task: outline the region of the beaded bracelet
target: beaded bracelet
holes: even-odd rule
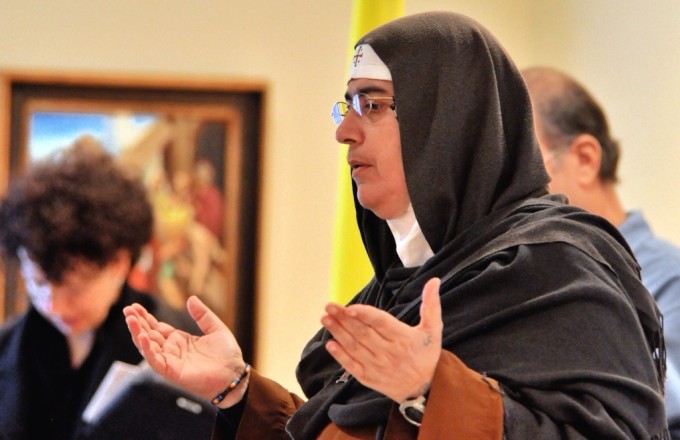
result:
[[[247,377],[250,372],[251,367],[247,362],[244,370],[239,377],[236,378],[226,389],[211,400],[212,405],[217,405],[224,400],[225,397],[234,389],[238,386],[240,382]]]

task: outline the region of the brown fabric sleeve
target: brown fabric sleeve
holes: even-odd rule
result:
[[[485,440],[500,440],[503,436],[503,412],[502,395],[496,381],[468,368],[463,362],[452,353],[444,350],[441,355],[431,386],[418,439],[423,440],[450,438]]]
[[[281,439],[290,440],[289,435],[284,431],[287,422],[295,411],[304,402],[301,398],[291,393],[277,383],[258,374],[255,370],[251,370],[246,405],[239,424],[236,439],[241,440]]]
[[[341,428],[334,424],[329,424],[320,434],[317,438],[317,440],[372,440],[376,438],[376,427],[350,428]],[[398,440],[388,437],[384,437],[393,440]]]
[[[503,435],[503,412],[502,397],[496,381],[468,368],[463,362],[450,352],[443,350],[434,376],[425,411],[422,425],[419,429],[406,421],[399,411],[397,403],[392,406],[384,438],[392,440],[431,440],[454,439],[501,440]],[[376,428],[347,430],[331,424],[322,433],[318,439],[327,440],[374,439]]]
[[[503,435],[503,413],[502,396],[496,381],[468,368],[464,363],[453,354],[443,350],[435,372],[422,424],[417,436],[418,440],[435,440],[445,438],[457,438],[481,440],[501,440]],[[252,369],[246,404],[237,432],[237,440],[281,439],[290,440],[285,430],[285,425],[295,411],[304,402],[301,398],[289,392],[277,383],[258,374]],[[385,438],[406,439],[415,437],[416,429],[402,418],[395,403],[390,414]],[[330,425],[319,437],[326,439],[354,439],[371,438],[369,433],[375,433],[375,428],[364,431],[350,432],[343,432],[336,426]]]
[[[377,427],[369,427],[341,428],[334,424],[329,424],[318,436],[317,440],[372,440],[376,438]],[[389,416],[387,427],[385,432],[382,438],[392,440],[416,440],[418,432],[417,428],[406,421],[398,410],[396,405],[394,406]]]

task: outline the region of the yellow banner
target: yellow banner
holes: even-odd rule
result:
[[[333,246],[331,288],[331,300],[343,304],[347,303],[372,277],[373,271],[361,239],[357,224],[352,192],[350,171],[346,159],[346,148],[341,148],[339,157],[337,202]],[[353,54],[354,45],[363,35],[378,26],[403,15],[404,11],[404,0],[354,0],[351,26],[349,60]]]

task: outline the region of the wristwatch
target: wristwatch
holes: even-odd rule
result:
[[[425,408],[426,398],[425,394],[414,398],[409,398],[404,401],[399,405],[399,409],[401,413],[408,422],[416,426],[421,426]]]

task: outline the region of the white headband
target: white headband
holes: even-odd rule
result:
[[[356,47],[349,70],[349,80],[359,78],[386,80],[391,81],[392,79],[391,74],[389,70],[369,44],[363,44]]]

